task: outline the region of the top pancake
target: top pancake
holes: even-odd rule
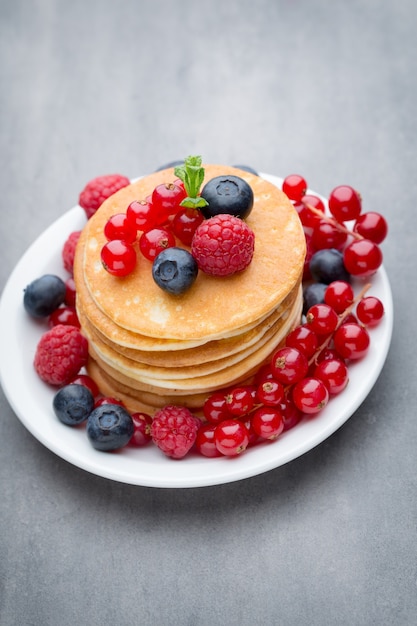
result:
[[[113,214],[124,212],[132,201],[145,199],[158,184],[174,182],[175,177],[173,169],[156,172],[129,185],[107,199],[86,225],[83,235],[84,245],[79,248],[80,259],[75,258],[90,294],[97,307],[117,325],[126,330],[156,339],[188,341],[207,341],[223,337],[264,317],[282,301],[298,282],[303,268],[305,252],[305,238],[297,213],[284,193],[268,181],[242,170],[226,166],[205,165],[205,181],[220,175],[236,175],[246,180],[254,192],[254,206],[246,221],[255,234],[255,250],[252,262],[246,270],[228,277],[209,276],[200,271],[194,285],[184,294],[177,296],[166,293],[157,286],[152,278],[151,263],[138,252],[136,269],[129,276],[122,278],[112,276],[103,267],[100,257],[101,248],[105,244],[104,225]]]

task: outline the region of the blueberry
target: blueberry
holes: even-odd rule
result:
[[[132,437],[134,429],[133,421],[126,409],[119,405],[113,404],[103,404],[92,411],[89,416],[87,422],[87,435],[90,442],[95,449],[102,451],[112,451],[124,447]]]
[[[53,409],[55,414],[62,423],[72,426],[79,424],[87,420],[94,407],[94,398],[90,390],[85,386],[78,384],[70,384],[61,388],[55,395],[53,399]]]
[[[324,295],[327,288],[327,284],[322,283],[318,282],[319,283],[312,283],[305,287],[303,291],[303,313],[305,316],[309,308],[315,304],[324,303]]]
[[[229,214],[242,219],[246,218],[252,210],[254,199],[253,191],[247,182],[243,179],[237,176],[229,176],[225,175],[216,177],[208,181],[203,188],[200,195],[208,202],[208,206],[202,208],[201,211],[206,219],[219,214]]]
[[[25,309],[31,316],[39,318],[48,317],[54,311],[64,302],[66,293],[66,287],[64,281],[59,277],[54,275],[46,274],[34,280],[25,288],[23,301]]]
[[[258,172],[253,168],[250,166],[246,165],[242,165],[238,164],[239,165],[233,165],[232,167],[246,171],[257,176],[259,176]]]
[[[339,251],[333,248],[320,250],[313,254],[309,264],[309,268],[312,276],[315,281],[327,284],[337,280],[350,281],[350,275],[345,268],[343,261],[343,254]]]
[[[170,294],[178,295],[189,289],[196,279],[198,272],[198,266],[194,257],[185,249],[177,247],[170,247],[160,252],[154,260],[152,268],[152,275],[157,285]]]

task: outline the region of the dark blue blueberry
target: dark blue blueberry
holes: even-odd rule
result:
[[[208,181],[203,188],[200,195],[208,202],[208,206],[203,207],[201,210],[206,219],[219,214],[229,214],[244,219],[248,216],[253,207],[254,197],[252,189],[248,183],[243,179],[237,176],[230,176],[226,175],[216,177]]]
[[[323,303],[324,301],[324,295],[327,288],[327,284],[322,283],[318,282],[319,283],[312,283],[306,286],[303,290],[303,314],[305,315],[310,307],[316,304]]]
[[[257,171],[253,168],[250,166],[244,165],[240,165],[240,164],[238,165],[233,165],[232,167],[246,171],[249,173],[251,173],[257,176],[259,175]]]
[[[90,442],[95,449],[102,451],[112,451],[124,447],[132,437],[134,429],[133,421],[126,409],[119,405],[113,404],[103,404],[92,411],[89,416],[87,422],[87,435]]]
[[[66,287],[64,281],[56,275],[48,274],[36,279],[29,284],[24,291],[23,303],[26,310],[31,316],[39,318],[47,317],[59,307],[64,302],[66,293]]]
[[[343,253],[333,248],[320,250],[314,253],[310,261],[309,268],[312,276],[315,281],[327,284],[337,280],[350,281],[350,275],[343,264]]]
[[[152,268],[152,275],[157,285],[170,294],[178,295],[189,289],[196,279],[198,272],[198,265],[191,253],[184,249],[179,247],[170,247],[160,252],[154,260]]]
[[[53,399],[53,409],[55,414],[62,423],[72,426],[79,424],[87,420],[94,407],[94,398],[90,390],[85,386],[78,384],[70,384],[61,388],[56,394]]]

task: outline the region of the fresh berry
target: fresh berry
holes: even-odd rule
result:
[[[74,278],[71,275],[65,282],[65,287],[66,289],[64,302],[67,306],[71,306],[75,307],[76,299],[76,286]]]
[[[361,299],[357,305],[356,310],[356,314],[360,322],[365,325],[371,327],[376,326],[381,320],[384,314],[384,307],[382,302],[379,298],[372,296],[368,296]]]
[[[251,388],[246,386],[236,387],[226,394],[226,406],[229,413],[235,417],[242,417],[248,413],[253,407],[254,403],[254,399],[252,395]]]
[[[34,280],[25,288],[23,302],[25,310],[32,316],[38,318],[43,318],[47,317],[64,302],[66,294],[66,285],[62,279],[54,275],[46,274]]]
[[[191,251],[201,270],[208,274],[219,276],[226,276],[244,270],[250,263],[254,254],[255,235],[243,220],[231,215],[221,214],[204,221],[197,229],[193,238]]]
[[[158,227],[145,232],[141,236],[139,240],[139,248],[144,257],[149,260],[153,261],[159,253],[168,248],[175,246],[175,236],[167,229]]]
[[[87,341],[78,328],[66,325],[57,325],[43,334],[37,346],[34,359],[34,366],[37,373],[44,382],[57,386],[61,386],[66,384],[77,375],[82,367],[86,365],[88,354],[88,345]]]
[[[145,232],[157,226],[157,220],[154,209],[151,202],[147,200],[142,200],[140,201],[134,201],[129,204],[126,212],[127,220],[131,227],[137,231],[141,231]]]
[[[305,179],[301,176],[297,174],[291,174],[286,177],[283,181],[282,188],[283,192],[293,201],[300,202],[303,196],[306,195],[307,187],[307,183]]]
[[[278,381],[273,379],[271,380],[267,380],[263,382],[257,387],[256,392],[256,396],[258,401],[263,404],[267,406],[275,406],[279,404],[284,397],[284,386]]]
[[[178,211],[174,217],[172,223],[172,230],[175,235],[184,245],[191,246],[192,240],[196,230],[205,218],[200,210],[192,208],[183,208]]]
[[[179,210],[180,205],[187,195],[183,187],[181,187],[173,183],[162,183],[155,188],[152,193],[152,201],[153,209],[157,217],[158,223],[161,223],[165,221]]]
[[[296,348],[288,347],[284,347],[279,349],[273,354],[271,362],[271,368],[275,378],[284,385],[290,385],[302,379],[307,374],[308,368],[308,361],[305,355]]]
[[[121,406],[113,404],[105,404],[94,409],[87,418],[87,435],[91,444],[96,450],[105,451],[112,451],[122,448],[128,444],[134,432],[134,426],[132,418],[126,409]]]
[[[62,423],[72,426],[83,423],[92,411],[94,407],[94,398],[90,390],[85,386],[77,384],[68,384],[60,389],[55,395],[53,399],[53,409],[55,414]]]
[[[314,227],[312,235],[312,244],[315,250],[320,250],[332,248],[340,251],[343,250],[347,240],[347,233],[341,230],[329,221],[321,219]]]
[[[356,221],[353,230],[354,232],[359,234],[363,237],[372,241],[377,244],[382,243],[386,237],[388,232],[388,226],[386,220],[381,214],[374,212],[367,212],[359,216]]]
[[[340,326],[335,333],[333,338],[336,351],[345,359],[355,360],[363,358],[367,354],[370,343],[370,338],[366,329],[358,324],[352,323],[345,323]]]
[[[215,392],[206,399],[203,408],[203,413],[206,420],[212,424],[217,424],[222,421],[231,417],[231,416],[227,408],[226,397],[224,393],[219,392]]]
[[[150,415],[146,413],[141,412],[138,412],[131,414],[132,422],[133,420],[134,431],[129,443],[134,446],[138,447],[142,447],[148,444],[152,440],[151,433],[151,429],[152,419]]]
[[[186,249],[174,246],[166,249],[159,253],[153,262],[152,271],[152,275],[155,283],[165,291],[171,294],[176,295],[182,294],[190,288],[197,278],[198,272],[198,266],[196,261],[192,255]]]
[[[327,288],[327,284],[320,282],[316,282],[308,285],[303,288],[303,314],[305,315],[310,307],[315,304],[324,302],[325,293]]]
[[[116,239],[107,242],[103,247],[101,251],[101,259],[103,266],[107,272],[114,276],[121,277],[127,276],[129,274],[134,270],[137,261],[136,252],[134,246],[121,240]]]
[[[306,316],[306,320],[309,327],[312,330],[318,335],[324,335],[332,333],[335,330],[338,323],[338,318],[337,314],[332,307],[325,303],[312,305],[308,311]]]
[[[339,359],[325,359],[317,365],[314,371],[314,377],[320,379],[326,386],[330,395],[336,395],[345,389],[349,380],[348,369],[343,361]]]
[[[338,280],[329,284],[325,292],[324,299],[325,303],[332,307],[338,314],[342,313],[353,303],[354,297],[354,290],[348,282]]]
[[[347,270],[350,274],[355,276],[366,277],[375,273],[382,263],[383,258],[381,250],[377,244],[367,239],[362,239],[360,240],[355,240],[348,245],[344,251],[344,264]]]
[[[301,351],[308,359],[314,355],[318,347],[318,338],[316,333],[308,325],[300,325],[291,331],[287,336],[285,342],[286,346],[293,347]]]
[[[302,197],[300,201],[296,202],[294,206],[299,216],[302,225],[307,228],[313,228],[320,222],[320,216],[313,212],[310,207],[318,211],[324,215],[325,211],[325,205],[319,197],[309,194],[307,194]]]
[[[126,177],[119,174],[114,174],[97,177],[88,182],[87,184],[81,192],[79,198],[79,204],[86,212],[87,219],[90,219],[97,210],[106,199],[122,188],[130,184],[130,180]]]
[[[244,219],[249,215],[253,207],[254,197],[252,189],[248,183],[243,179],[237,176],[229,175],[215,177],[208,181],[204,186],[201,192],[201,196],[209,204],[201,209],[205,218],[210,218],[220,214],[228,214],[239,218]]]
[[[73,275],[73,269],[75,253],[77,244],[81,234],[81,231],[73,231],[68,237],[64,243],[62,251],[62,255],[63,263],[65,269],[69,274]]]
[[[196,439],[198,428],[197,420],[193,414],[185,407],[168,405],[157,411],[153,419],[151,430],[151,435],[154,442],[167,456],[177,459],[183,458],[192,447]]]
[[[69,381],[69,384],[75,384],[82,385],[88,388],[92,394],[95,399],[99,394],[99,389],[95,381],[91,377],[86,374],[79,374]]]
[[[64,306],[57,309],[49,316],[48,321],[48,326],[51,328],[59,324],[71,325],[80,328],[80,323],[76,311],[75,307]]]
[[[361,198],[359,193],[350,186],[346,185],[341,185],[333,189],[328,198],[329,211],[338,222],[343,222],[357,219],[361,212]]]
[[[203,424],[199,429],[197,433],[195,444],[197,451],[202,455],[206,457],[213,458],[217,457],[222,456],[215,443],[215,430],[216,426],[213,424],[207,423],[209,424]]]
[[[306,377],[296,383],[292,390],[292,397],[295,405],[301,412],[312,415],[317,413],[323,409],[327,405],[329,398],[329,393],[327,388],[323,381],[317,378],[311,377]]]
[[[104,234],[107,240],[109,241],[118,239],[131,244],[136,240],[137,230],[134,224],[129,221],[125,213],[118,213],[111,216],[106,223],[104,227]]]
[[[343,280],[349,283],[349,274],[344,264],[344,255],[338,250],[332,248],[319,250],[312,256],[310,263],[310,271],[312,276],[315,281],[328,284],[336,280]]]
[[[122,407],[126,408],[124,405],[123,401],[117,398],[110,396],[103,396],[101,397],[96,399],[95,404],[95,408],[105,405],[109,404],[122,406]]]
[[[288,397],[283,399],[278,407],[281,413],[284,425],[284,431],[290,430],[292,428],[300,422],[302,415],[298,408],[297,408],[292,400]]]
[[[284,423],[280,409],[270,406],[264,406],[257,409],[252,416],[252,427],[257,434],[264,439],[274,440],[284,431]]]
[[[225,456],[236,456],[243,452],[247,447],[249,443],[249,432],[244,423],[237,419],[230,419],[222,422],[216,426],[214,433],[215,444],[218,450]]]

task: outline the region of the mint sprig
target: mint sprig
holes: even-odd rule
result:
[[[202,160],[201,156],[189,156],[184,160],[184,165],[176,167],[174,171],[176,176],[184,183],[184,186],[187,196],[180,204],[180,206],[197,209],[202,208],[208,205],[207,201],[199,195],[200,188],[204,179],[204,169],[202,166]]]

